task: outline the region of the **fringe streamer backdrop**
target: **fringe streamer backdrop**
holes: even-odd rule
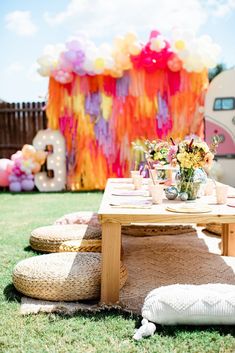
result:
[[[190,73],[182,69],[177,72],[173,72],[168,69],[149,73],[144,70],[131,69],[125,72],[123,76],[119,78],[102,75],[91,76],[87,75],[83,76],[74,75],[72,82],[65,84],[61,84],[51,77],[49,84],[49,97],[47,107],[48,127],[52,129],[59,129],[65,137],[67,149],[67,185],[69,190],[81,190],[104,189],[107,177],[127,177],[133,162],[131,147],[131,142],[138,140],[162,138],[166,139],[170,137],[177,139],[189,134],[196,134],[203,137],[203,115],[199,108],[204,105],[204,95],[208,84],[207,69],[199,73]]]

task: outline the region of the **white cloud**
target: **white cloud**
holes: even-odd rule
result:
[[[172,0],[115,0],[111,1],[103,0],[82,0],[71,0],[64,11],[54,14],[45,13],[44,18],[47,23],[51,25],[60,25],[64,23],[72,26],[73,30],[85,31],[90,37],[98,36],[102,37],[115,34],[124,33],[130,30],[134,30],[140,33],[155,28],[161,31],[166,31],[175,26],[181,26],[196,31],[207,21],[207,14],[204,8],[203,3],[199,0],[180,0],[176,1]]]
[[[213,6],[214,4],[213,14],[217,17],[223,17],[230,13],[230,12],[235,10],[235,0],[231,0],[219,1],[217,0],[216,2],[215,0]]]
[[[18,62],[14,62],[12,63],[6,67],[6,72],[9,74],[13,74],[22,72],[24,70],[24,66]]]
[[[30,36],[34,35],[37,31],[37,27],[33,22],[31,18],[31,14],[30,11],[15,11],[7,14],[5,17],[6,28],[11,31],[20,36]]]
[[[60,24],[64,22],[72,17],[75,17],[79,12],[84,10],[85,8],[86,10],[86,4],[90,3],[88,2],[90,1],[80,0],[71,0],[67,7],[64,11],[60,12],[53,16],[54,15],[50,15],[47,11],[44,15],[45,20],[51,25],[55,25]]]

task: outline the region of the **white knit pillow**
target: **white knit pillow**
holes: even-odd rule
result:
[[[235,285],[219,284],[191,285],[186,285],[176,284],[158,288],[150,292],[145,299],[145,300],[142,310],[142,317],[154,323],[163,324],[235,324]]]

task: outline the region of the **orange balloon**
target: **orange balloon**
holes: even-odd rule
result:
[[[27,159],[30,158],[34,158],[35,152],[36,152],[35,148],[31,145],[25,144],[27,145],[24,145],[22,149],[22,153],[23,157]]]
[[[45,163],[46,157],[47,155],[45,151],[41,150],[37,151],[36,152],[34,158],[36,162],[37,162],[41,165],[43,165]]]
[[[33,175],[34,174],[38,173],[41,169],[41,165],[37,162],[36,163],[35,161],[34,166],[32,170]]]

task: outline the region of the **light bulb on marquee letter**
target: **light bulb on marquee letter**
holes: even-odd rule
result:
[[[35,184],[39,191],[46,191],[44,192],[53,191],[60,191],[65,188],[66,180],[66,161],[65,156],[66,152],[65,147],[65,141],[63,135],[57,130],[52,130],[49,129],[45,130],[40,130],[35,137],[33,141],[33,145],[36,149],[45,150],[47,145],[53,146],[53,153],[48,154],[46,162],[48,170],[53,170],[53,178],[48,177],[46,172],[40,172],[35,175]]]

